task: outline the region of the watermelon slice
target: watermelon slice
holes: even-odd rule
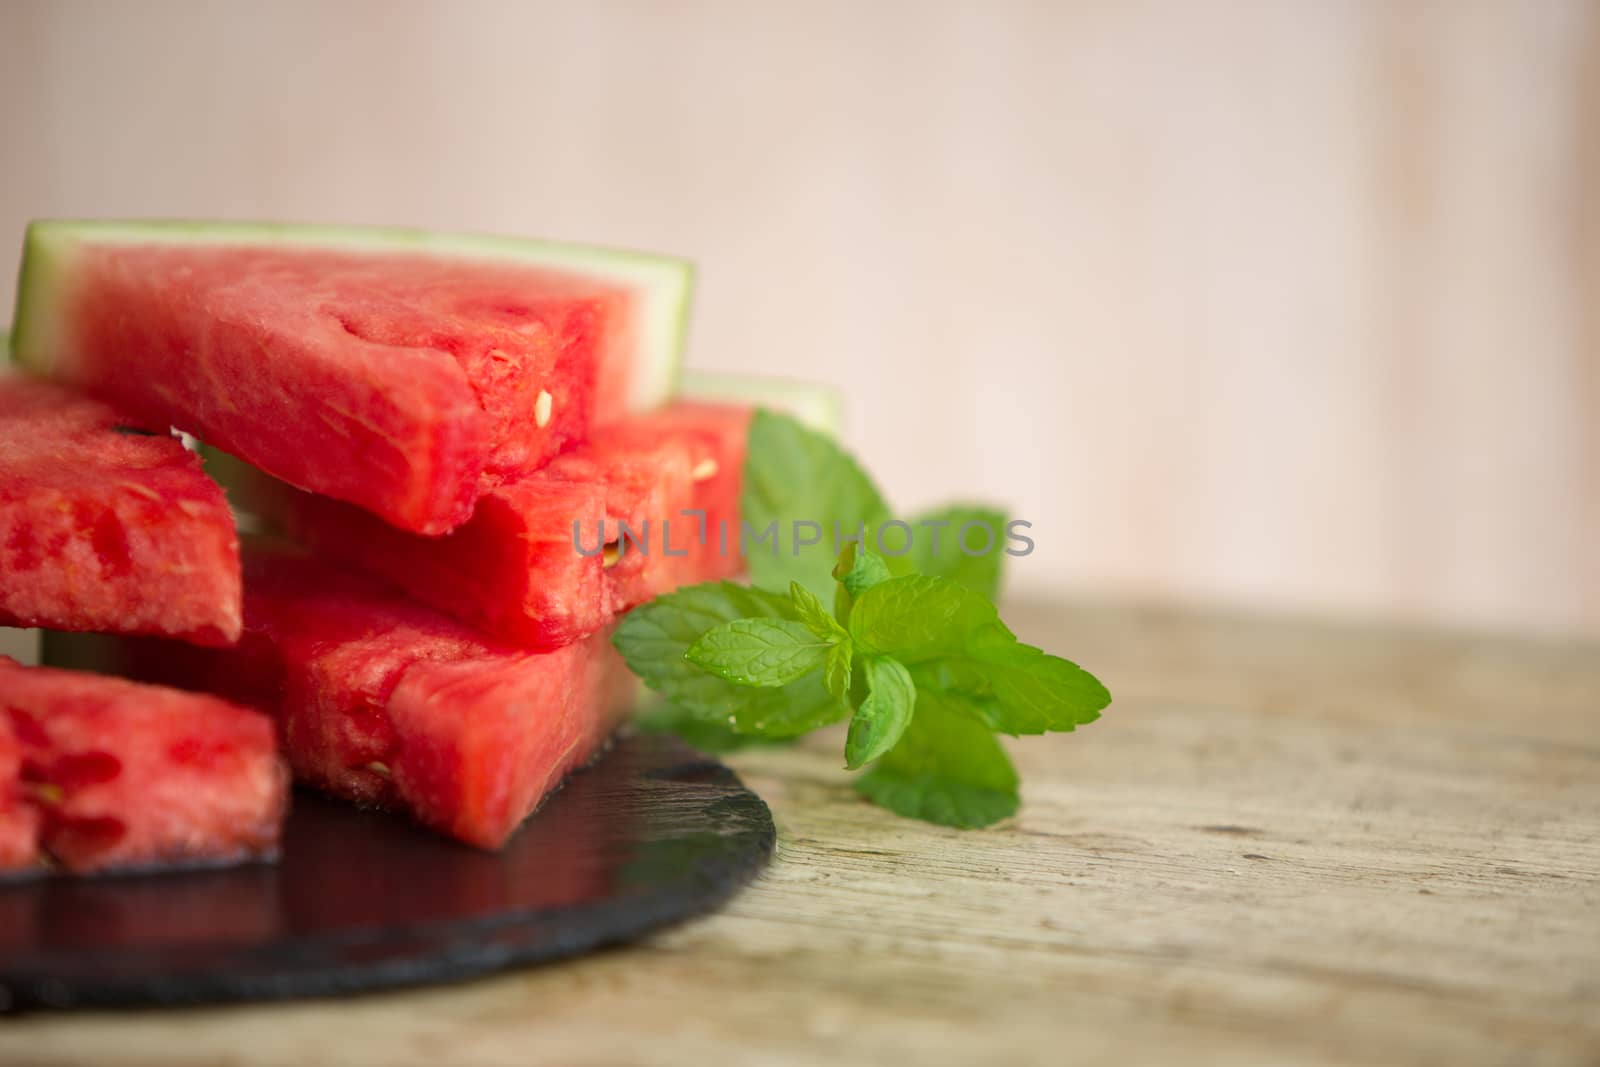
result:
[[[268,549],[246,548],[245,636],[234,649],[205,649],[173,643],[123,639],[120,660],[144,676],[202,689],[277,714],[285,750],[298,780],[354,802],[407,814],[422,824],[480,848],[498,848],[566,774],[596,754],[636,693],[630,675],[603,631],[551,653],[529,653],[489,640],[465,625],[315,560]]]
[[[662,257],[543,242],[401,230],[207,223],[57,222],[29,226],[19,286],[13,357],[38,373],[103,393],[156,425],[175,425],[302,489],[350,501],[407,530],[438,535],[466,521],[481,490],[533,470],[598,424],[661,404],[672,391],[691,281],[689,265]]]
[[[25,667],[0,656],[0,706],[13,746],[9,758],[0,751],[0,778],[10,764],[28,802],[38,813],[38,843],[61,865],[76,873],[231,863],[274,854],[287,801],[287,777],[277,758],[271,721],[259,714],[215,698],[124,680],[41,667]],[[14,813],[0,820],[13,850],[24,835]]]
[[[163,634],[209,643],[231,643],[240,633],[240,586],[237,539],[232,515],[220,489],[202,472],[200,460],[160,426],[160,434],[126,432],[131,420],[104,404],[48,382],[0,378],[0,625]]]
[[[383,578],[423,602],[525,649],[556,649],[605,626],[616,614],[680,585],[726,577],[740,571],[738,501],[750,409],[736,406],[685,403],[618,422],[533,474],[504,483],[485,494],[471,520],[448,535],[430,538],[399,531],[357,508],[272,482],[235,463],[222,469],[236,496],[262,519],[324,555]],[[618,540],[621,522],[629,535]]]

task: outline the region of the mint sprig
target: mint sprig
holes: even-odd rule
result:
[[[755,589],[721,581],[682,589],[634,609],[620,622],[613,641],[637,676],[669,701],[650,721],[713,750],[726,750],[743,740],[782,740],[849,718],[845,766],[869,769],[855,781],[858,793],[902,815],[958,827],[982,827],[1014,814],[1019,803],[1017,775],[997,737],[1069,730],[1098,718],[1111,696],[1097,679],[1071,662],[1020,642],[1001,619],[993,601],[1002,573],[1005,521],[1001,511],[976,505],[946,507],[916,520],[917,528],[933,531],[900,556],[885,556],[853,538],[864,524],[870,536],[891,515],[882,497],[860,466],[833,442],[784,417],[760,411],[752,423],[741,504],[746,523],[784,528],[801,518],[823,531],[817,545],[779,541],[780,553],[754,548],[747,559]],[[837,531],[845,541],[836,556],[831,541]]]
[[[648,687],[667,696],[679,711],[709,725],[728,729],[732,733],[770,739],[795,737],[848,716],[851,710],[825,689],[819,669],[777,688],[743,686],[700,668],[688,659],[689,649],[712,628],[741,619],[758,618],[800,620],[789,596],[727,582],[712,582],[680,589],[631,610],[618,627],[612,640],[632,670]]]

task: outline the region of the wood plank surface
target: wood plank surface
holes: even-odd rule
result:
[[[837,736],[732,759],[773,807],[782,836],[772,870],[719,915],[597,957],[448,988],[347,1000],[211,1010],[25,1017],[0,1023],[0,1064],[375,1063],[1195,1063],[1263,1064],[1600,1063],[1600,647],[1468,634],[1383,629],[1132,607],[1023,605],[1012,615],[1022,634],[1079,659],[1106,679],[1118,699],[1102,721],[1076,734],[1021,741],[1013,747],[1026,783],[1022,814],[999,830],[959,833],[903,820],[856,801],[839,766]]]

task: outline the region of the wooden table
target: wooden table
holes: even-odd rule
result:
[[[374,1063],[995,1063],[1600,1063],[1600,647],[1143,609],[1021,606],[1010,615],[1022,633],[1097,670],[1118,698],[1103,720],[1078,734],[1026,740],[1013,746],[1026,783],[1022,815],[1000,830],[958,833],[899,819],[855,800],[840,769],[838,737],[733,760],[774,808],[782,839],[770,873],[721,914],[622,951],[461,986],[352,1000],[201,1011],[29,1017],[0,1024],[0,1063],[148,1064],[369,1062]]]

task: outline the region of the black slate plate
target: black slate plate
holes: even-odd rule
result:
[[[594,766],[577,774],[496,854],[477,852],[380,814],[364,813],[309,793],[296,793],[280,863],[219,870],[0,885],[0,1010],[189,1004],[338,994],[461,979],[522,964],[557,959],[639,937],[657,927],[714,909],[765,865],[775,844],[770,811],[727,767],[662,734],[627,736]]]

